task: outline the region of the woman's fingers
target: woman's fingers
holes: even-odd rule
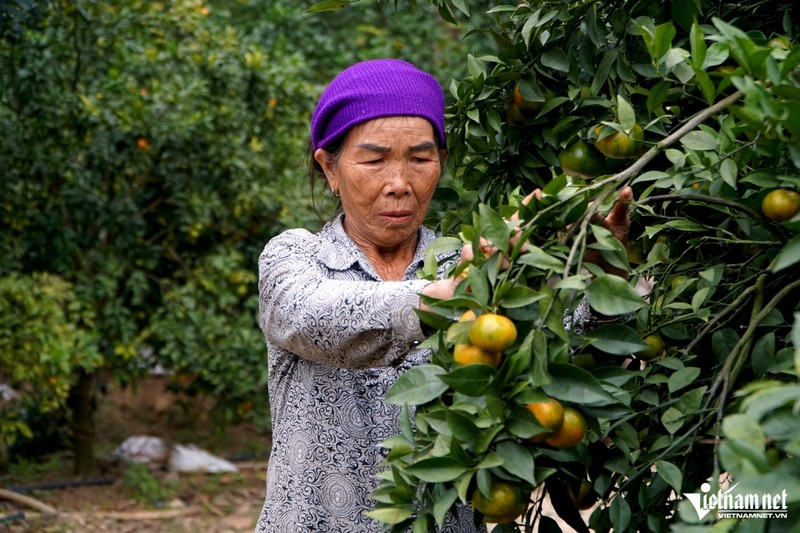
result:
[[[608,214],[603,221],[602,225],[612,232],[615,238],[626,244],[628,239],[630,227],[629,206],[633,198],[633,191],[631,187],[625,186],[619,193],[618,198]]]

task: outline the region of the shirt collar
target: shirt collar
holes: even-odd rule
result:
[[[319,233],[322,241],[317,257],[329,270],[344,271],[351,269],[354,264],[358,264],[362,270],[368,273],[377,280],[379,277],[363,252],[344,230],[343,223],[344,214],[340,214],[326,224]],[[421,227],[419,231],[419,237],[414,257],[407,271],[412,272],[417,271],[425,258],[425,250],[436,239],[433,231],[426,227]]]

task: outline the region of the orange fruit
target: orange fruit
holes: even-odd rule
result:
[[[150,145],[148,140],[147,139],[142,137],[137,140],[137,147],[141,150],[146,150],[148,149]]]
[[[496,368],[500,365],[502,358],[502,354],[498,352],[492,352],[484,350],[475,345],[459,343],[454,346],[454,360],[459,364],[464,365],[480,363],[489,365]]]
[[[518,83],[514,86],[513,97],[513,103],[523,115],[535,115],[539,113],[548,99],[549,93],[541,90],[541,86],[537,84],[531,85],[522,86]]]
[[[767,47],[785,50],[789,50],[793,47],[793,43],[787,36],[783,35],[778,35],[767,41]]]
[[[575,177],[584,178],[593,178],[605,172],[605,161],[601,153],[591,145],[582,141],[578,140],[560,152],[559,157],[559,163],[564,173]]]
[[[584,479],[578,483],[566,483],[566,490],[567,494],[579,510],[585,510],[591,508],[597,500],[597,495],[592,489],[592,485],[588,480]]]
[[[644,137],[642,128],[636,123],[629,133],[614,130],[614,132],[600,138],[605,129],[612,129],[606,127],[601,124],[596,127],[594,131],[596,138],[594,145],[597,150],[606,156],[615,159],[622,159],[635,158],[640,154]]]
[[[565,410],[562,404],[554,398],[549,398],[545,400],[527,404],[527,407],[541,425],[547,429],[547,431],[530,437],[533,442],[539,442],[544,440],[551,435],[561,427],[564,421],[564,414]]]
[[[508,123],[511,124],[522,121],[524,118],[522,112],[516,104],[512,101],[507,105],[506,112],[506,118]]]
[[[648,347],[636,353],[639,358],[648,361],[658,358],[663,354],[665,346],[662,338],[657,333],[653,333],[644,337],[643,340]]]
[[[490,523],[503,524],[510,523],[525,512],[528,502],[523,499],[523,494],[520,488],[508,482],[496,479],[491,482],[490,494],[486,497],[476,486],[472,494],[472,502],[473,508],[481,512],[484,516],[485,522]]]
[[[566,448],[575,446],[582,441],[586,434],[587,426],[586,422],[582,414],[576,409],[572,407],[564,407],[564,418],[561,427],[545,440],[546,443],[557,448]]]
[[[463,313],[459,318],[459,322],[463,322],[472,321],[476,319],[476,317],[475,312],[470,309],[469,309]]]
[[[517,335],[516,325],[507,317],[501,315],[490,313],[479,316],[470,327],[468,334],[472,344],[486,351],[493,352],[503,352],[512,346],[516,339]]]
[[[796,214],[800,211],[800,194],[792,190],[782,189],[777,189],[768,193],[762,201],[762,212],[768,219],[776,221],[783,221],[791,219]]]

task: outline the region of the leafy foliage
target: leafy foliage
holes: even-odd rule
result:
[[[12,446],[20,436],[29,439],[33,438],[29,422],[24,415],[29,411],[45,414],[66,406],[76,367],[90,371],[104,363],[97,346],[97,340],[92,328],[95,319],[93,311],[78,299],[71,284],[56,276],[47,274],[35,274],[30,276],[14,275],[0,278],[0,374],[20,396],[16,398],[3,397],[0,410],[0,441]]]
[[[785,222],[769,220],[761,212],[762,198],[773,189],[800,190],[800,78],[795,5],[785,2],[712,3],[690,0],[673,2],[535,2],[491,7],[493,22],[480,29],[494,38],[497,49],[469,54],[465,76],[451,83],[448,113],[451,170],[457,181],[440,213],[441,229],[480,249],[481,237],[493,242],[501,253],[475,259],[454,300],[427,302],[438,311],[422,317],[439,331],[425,344],[434,351],[432,362],[401,377],[386,399],[404,406],[403,433],[386,441],[387,464],[371,515],[385,524],[386,531],[428,531],[455,504],[468,504],[475,486],[486,496],[492,479],[504,479],[533,494],[533,504],[519,524],[498,525],[496,532],[555,526],[540,512],[545,493],[562,519],[579,532],[588,530],[577,507],[598,501],[587,526],[599,531],[706,530],[678,501],[708,480],[716,483],[721,467],[748,488],[794,487],[797,461],[788,413],[798,405],[794,395],[800,363],[796,336],[800,282],[797,276],[799,215]],[[466,309],[504,314],[515,321],[520,335],[497,369],[484,365],[458,366],[452,358],[453,345],[465,341],[468,326],[455,320]],[[601,175],[593,179],[570,175],[558,156],[577,140],[592,145],[601,134],[638,132],[642,127],[643,151],[630,159],[605,159]],[[573,448],[557,449],[529,438],[543,431],[524,405],[548,395],[580,410],[589,421],[589,437]],[[616,240],[594,215],[607,212],[623,186],[633,190],[631,245]],[[614,323],[586,329],[572,325],[575,310],[586,303],[595,313],[617,318]],[[647,358],[644,337],[656,334],[667,349]],[[537,187],[542,195],[524,207],[521,197]],[[515,231],[523,237],[518,245],[508,246]],[[597,263],[624,275],[607,275]]]

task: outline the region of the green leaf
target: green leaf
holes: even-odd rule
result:
[[[481,269],[475,268],[470,268],[467,277],[467,284],[475,300],[482,306],[486,306],[488,303],[490,291],[489,290],[489,283],[485,274]]]
[[[718,142],[716,137],[709,133],[704,131],[693,131],[688,133],[680,139],[681,144],[686,148],[691,150],[704,151],[714,150],[717,148]]]
[[[738,167],[736,161],[730,158],[725,158],[720,165],[720,174],[724,182],[731,186],[731,188],[736,189],[737,187],[737,181]]]
[[[590,344],[607,353],[618,355],[628,355],[644,349],[647,347],[638,332],[628,326],[620,324],[607,324],[591,330],[586,336],[592,340]]]
[[[634,109],[631,105],[622,95],[617,95],[617,117],[620,124],[626,132],[629,132],[634,126],[636,122],[636,117]]]
[[[553,270],[558,271],[563,270],[564,266],[563,261],[549,254],[540,248],[530,244],[529,251],[518,258],[517,263],[532,266],[540,269],[544,271],[548,271]]]
[[[797,235],[785,244],[776,257],[772,266],[772,272],[777,272],[794,265],[800,262],[800,235]]]
[[[677,466],[670,462],[663,460],[659,460],[655,462],[656,470],[659,474],[674,490],[676,494],[681,494],[682,490],[682,472]]]
[[[392,386],[388,392],[385,399],[386,403],[397,405],[409,404],[414,405],[421,405],[438,397],[449,387],[440,378],[447,370],[435,365],[422,365],[410,369],[403,373]]]
[[[728,357],[735,346],[739,341],[739,337],[735,331],[731,328],[726,328],[716,331],[712,336],[712,350],[718,361],[723,361]]]
[[[792,404],[800,402],[800,385],[795,384],[791,385],[784,384],[778,385],[776,381],[775,386],[764,390],[760,390],[746,397],[742,402],[742,411],[755,420],[760,420],[767,415],[788,404]]]
[[[753,347],[751,354],[751,365],[756,376],[760,376],[767,372],[775,357],[775,350],[776,344],[774,331],[770,331],[758,340]]]
[[[612,501],[609,510],[609,515],[614,531],[628,531],[631,519],[631,510],[629,505],[622,496],[618,494]]]
[[[701,90],[706,101],[709,105],[713,104],[716,94],[716,89],[713,82],[707,72],[700,68],[694,67],[693,71],[697,82]]]
[[[794,323],[791,332],[791,339],[794,346],[794,365],[796,373],[800,375],[800,312],[794,312]]]
[[[471,418],[451,409],[445,411],[447,423],[453,436],[461,442],[469,446],[473,445],[480,432],[473,422]]]
[[[541,55],[540,61],[544,66],[557,71],[564,72],[569,72],[569,63],[566,53],[560,48],[550,48]]]
[[[504,295],[502,302],[502,306],[508,309],[525,307],[543,298],[543,294],[528,287],[519,285],[512,288]]]
[[[349,4],[357,2],[359,0],[324,0],[313,5],[304,11],[304,13],[308,14],[337,10],[341,9]]]
[[[552,381],[547,368],[549,359],[548,351],[547,337],[543,330],[538,328],[532,332],[531,349],[531,361],[529,373],[532,386],[538,386]]]
[[[432,253],[435,255],[439,255],[460,250],[464,244],[460,239],[453,237],[439,237],[430,244],[426,250],[426,253]]]
[[[672,393],[685,387],[693,383],[700,374],[701,369],[697,367],[686,367],[675,372],[670,376],[667,382],[669,392]]]
[[[458,498],[458,493],[455,488],[451,488],[435,500],[433,510],[434,519],[441,529],[444,522],[445,517],[447,513],[456,501]]]
[[[691,53],[692,65],[695,67],[702,70],[705,61],[707,50],[702,29],[697,23],[693,23],[690,32]]]
[[[671,84],[668,80],[662,80],[655,85],[649,90],[647,98],[647,109],[649,114],[653,115],[657,109],[659,109],[669,94],[669,91]]]
[[[500,250],[507,250],[510,238],[510,230],[508,226],[508,222],[495,210],[484,204],[480,204],[478,209],[481,235],[487,239]]]
[[[654,58],[657,63],[661,61],[663,57],[669,52],[672,45],[672,42],[677,33],[675,28],[672,22],[668,22],[655,27],[653,44],[654,52]]]
[[[673,434],[684,425],[684,414],[674,407],[670,407],[662,414],[661,422],[670,434]]]
[[[626,280],[616,276],[605,274],[596,278],[586,289],[586,293],[590,307],[601,314],[612,316],[632,312],[645,306],[646,302]]]
[[[514,441],[503,441],[497,445],[497,453],[503,460],[503,468],[510,473],[530,483],[534,486],[537,484],[534,475],[534,459],[530,451],[525,447]]]
[[[422,481],[430,483],[439,483],[453,481],[468,471],[469,469],[453,458],[447,457],[428,457],[420,460],[413,464],[406,467],[406,471],[415,476]]]
[[[497,369],[488,365],[479,363],[460,366],[448,373],[444,374],[438,374],[437,379],[453,388],[457,392],[470,396],[479,396],[485,393],[497,375]]]
[[[550,364],[548,370],[553,379],[552,383],[546,384],[541,387],[546,394],[559,400],[578,405],[595,406],[605,406],[619,403],[616,399],[608,393],[596,379],[588,372],[573,365],[565,364]]]
[[[364,514],[382,523],[389,524],[398,524],[411,517],[415,513],[415,508],[411,506],[406,505],[402,506],[398,506],[381,508],[365,512]]]

